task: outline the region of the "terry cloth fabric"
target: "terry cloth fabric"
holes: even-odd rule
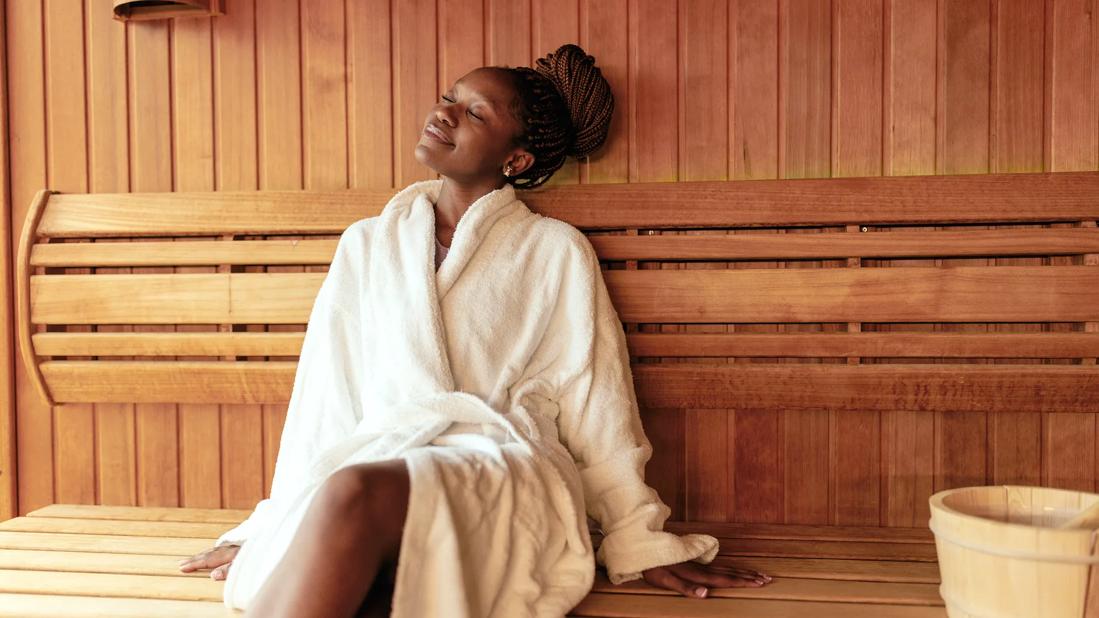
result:
[[[245,609],[285,552],[316,490],[333,471],[356,463],[403,458],[409,466],[411,490],[393,596],[394,618],[442,616],[563,616],[590,591],[597,561],[615,584],[639,578],[643,569],[692,560],[708,564],[717,554],[718,540],[705,534],[675,535],[662,530],[670,510],[642,478],[652,450],[639,419],[623,328],[612,305],[594,251],[584,235],[566,223],[530,212],[509,184],[478,199],[460,218],[447,258],[435,272],[431,263],[434,211],[442,180],[415,183],[395,195],[379,216],[356,221],[341,234],[334,258],[312,307],[287,412],[270,498],[260,502],[249,518],[217,541],[244,543],[230,568],[224,591],[225,605]],[[593,517],[605,535],[596,553],[592,549],[586,515]]]

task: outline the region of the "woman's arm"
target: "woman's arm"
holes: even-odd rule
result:
[[[717,538],[700,534],[675,535],[662,530],[671,511],[644,480],[644,469],[653,449],[644,432],[636,400],[623,328],[612,303],[595,254],[585,237],[578,239],[582,255],[570,276],[579,289],[568,292],[569,304],[560,315],[573,330],[568,335],[573,363],[571,370],[557,374],[558,428],[563,442],[573,455],[581,475],[588,513],[599,522],[605,535],[596,555],[598,562],[606,567],[610,580],[616,584],[644,577],[650,583],[694,595],[691,582],[719,586],[748,585],[760,575],[752,571],[734,576],[718,575],[700,566],[713,560],[718,550]]]

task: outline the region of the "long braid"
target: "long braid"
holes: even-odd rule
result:
[[[529,150],[536,162],[521,175],[507,179],[518,189],[530,189],[544,184],[563,164],[566,156],[585,158],[606,140],[614,106],[614,99],[609,85],[594,62],[594,58],[575,45],[567,44],[537,61],[535,69],[521,67],[507,69],[514,77],[518,95],[515,108],[523,130],[517,141]]]

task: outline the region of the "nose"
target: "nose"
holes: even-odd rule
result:
[[[439,121],[444,123],[451,127],[456,126],[451,108],[451,104],[444,102],[436,107],[436,116]]]

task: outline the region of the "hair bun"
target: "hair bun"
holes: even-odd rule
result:
[[[575,44],[567,44],[537,60],[535,69],[550,79],[558,89],[567,107],[573,130],[573,138],[565,154],[582,159],[600,147],[607,137],[614,106],[614,101],[610,86],[595,63],[595,59]]]

